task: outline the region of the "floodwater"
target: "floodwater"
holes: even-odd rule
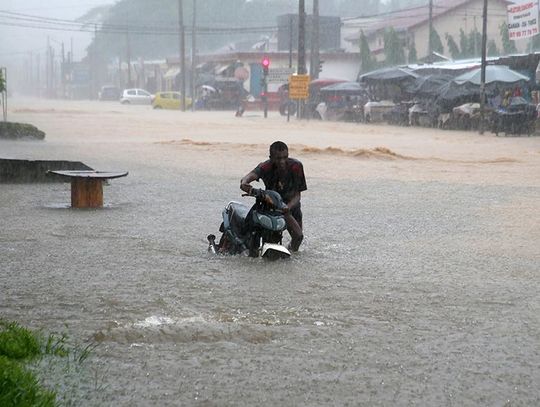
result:
[[[62,383],[63,396],[74,405],[97,406],[348,406],[367,405],[526,406],[540,405],[540,137],[499,137],[495,135],[347,123],[289,122],[273,113],[266,120],[256,111],[235,119],[233,112],[175,112],[103,102],[69,102],[16,99],[10,102],[9,120],[33,123],[48,134],[44,142],[0,141],[0,158],[77,160],[102,171],[126,170],[129,176],[112,180],[104,189],[105,208],[98,210],[69,209],[69,184],[0,184],[0,316],[46,332],[65,332],[76,342],[93,341],[98,345],[76,378],[66,379],[61,372],[51,372],[44,380],[51,385]],[[240,257],[212,257],[206,253],[206,234],[217,233],[222,209],[229,200],[250,201],[240,196],[239,179],[267,156],[267,146],[277,138],[290,144],[290,155],[303,161],[309,187],[302,197],[306,238],[300,252],[287,261],[270,262]]]

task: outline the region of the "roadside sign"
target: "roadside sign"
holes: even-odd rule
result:
[[[268,77],[268,83],[273,83],[280,84],[280,85],[286,82],[287,81],[289,76],[294,73],[294,68],[282,67],[272,67],[274,68],[269,68]]]
[[[309,96],[309,89],[310,75],[303,75],[297,74],[299,75],[289,75],[289,99],[307,99]]]

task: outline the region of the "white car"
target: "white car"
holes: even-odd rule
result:
[[[125,89],[122,94],[120,101],[123,104],[144,104],[151,105],[154,98],[150,93],[142,89],[133,88],[129,89]]]

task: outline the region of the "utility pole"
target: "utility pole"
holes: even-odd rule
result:
[[[299,0],[299,5],[298,40],[298,59],[297,74],[302,75],[306,74],[305,53],[305,0]],[[299,100],[297,108],[297,116],[299,119],[304,117],[304,102]]]
[[[478,54],[478,48],[477,33],[478,33],[476,21],[476,15],[473,16],[474,34],[474,57],[476,58]]]
[[[62,42],[61,47],[62,53],[62,57],[61,74],[62,94],[62,98],[65,98],[66,83],[65,80],[65,55],[64,42]]]
[[[93,45],[91,48],[92,51],[91,56],[92,56],[91,61],[91,72],[92,72],[91,76],[92,80],[91,85],[91,99],[97,99],[98,74],[98,63],[97,59],[98,55],[97,56],[98,51],[97,46],[98,46],[97,41],[97,24],[94,24],[94,38]]]
[[[29,90],[33,92],[34,86],[33,65],[33,54],[31,50],[29,53],[29,76],[28,80]]]
[[[192,45],[191,68],[191,97],[192,101],[191,108],[194,113],[195,109],[195,103],[196,81],[196,0],[193,0],[192,7],[193,18],[192,21]]]
[[[482,47],[481,70],[480,99],[480,114],[479,133],[482,134],[484,133],[484,126],[485,104],[485,88],[486,66],[486,58],[487,54],[486,50],[487,46],[487,19],[488,1],[484,0],[483,9],[483,16],[482,39]]]
[[[429,24],[428,45],[428,61],[431,62],[432,55],[433,49],[433,0],[429,0]]]
[[[47,37],[47,41],[46,56],[45,61],[46,59],[45,67],[46,75],[46,82],[45,80],[46,85],[46,89],[45,93],[46,97],[49,97],[50,91],[50,39],[48,35]]]
[[[289,68],[292,68],[292,62],[293,44],[293,15],[291,14],[289,14]]]
[[[289,13],[289,60],[288,67],[292,69],[292,63],[293,41],[293,15]],[[292,100],[291,101],[288,97],[287,104],[288,102],[287,109],[287,122],[291,121],[290,120],[290,112]],[[288,87],[288,95],[290,95],[290,90]]]
[[[299,0],[299,12],[298,33],[299,37],[298,38],[298,61],[297,74],[307,74],[305,60],[305,0]]]
[[[311,50],[310,55],[311,59],[310,64],[310,80],[316,79],[319,77],[320,59],[319,49],[320,47],[320,29],[319,6],[319,0],[313,0],[313,9],[311,37]]]
[[[130,44],[129,31],[129,27],[127,27],[126,34],[126,45],[127,51],[126,55],[127,69],[127,86],[128,88],[132,87],[131,72],[131,57]]]
[[[178,0],[178,12],[179,34],[179,57],[181,81],[180,82],[181,104],[181,110],[185,111],[186,100],[185,93],[186,88],[185,83],[185,35],[183,17],[183,0]]]
[[[36,82],[37,96],[40,97],[41,97],[41,70],[40,57],[40,53],[38,52],[36,56]]]

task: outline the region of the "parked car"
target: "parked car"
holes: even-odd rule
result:
[[[154,109],[180,109],[182,96],[180,92],[170,91],[166,92],[157,92],[153,101],[152,105]],[[192,99],[186,96],[186,108],[191,107]]]
[[[98,94],[98,97],[100,101],[113,100],[117,101],[120,99],[121,93],[120,89],[118,87],[111,85],[106,85],[101,88],[101,89]]]
[[[131,89],[125,89],[119,101],[123,104],[146,104],[151,105],[154,97],[148,91],[141,89],[133,88]]]

